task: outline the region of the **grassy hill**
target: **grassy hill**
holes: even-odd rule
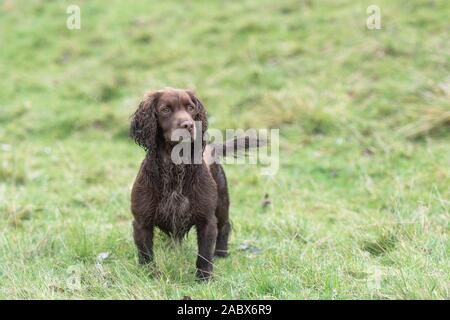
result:
[[[0,298],[68,298],[179,299],[186,295],[196,299],[213,298],[362,299],[450,299],[449,227],[450,179],[450,49],[448,16],[450,5],[449,1],[376,1],[381,10],[382,30],[366,29],[366,9],[373,1],[199,1],[76,1],[81,9],[81,30],[66,29],[67,7],[75,1],[24,1],[5,0],[0,5]],[[130,188],[144,154],[128,137],[129,118],[145,91],[167,86],[194,88],[209,110],[210,128],[280,128],[280,170],[275,177],[262,177],[255,166],[226,166],[231,196],[231,217],[233,224],[230,258],[215,261],[215,281],[197,284],[194,276],[196,252],[195,232],[180,246],[158,232],[154,251],[159,272],[139,268],[131,235]],[[271,203],[266,209],[260,204],[267,192]],[[108,258],[97,262],[100,253],[107,253]],[[71,285],[79,275],[80,287]]]

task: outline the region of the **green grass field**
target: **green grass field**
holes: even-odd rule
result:
[[[0,2],[0,299],[180,299],[187,295],[195,299],[450,299],[450,76],[449,1],[289,1],[153,1],[24,1],[5,0]],[[209,110],[210,128],[280,128],[280,170],[275,177],[260,176],[257,166],[225,166],[229,181],[233,227],[230,258],[215,261],[215,279],[208,283],[195,282],[196,239],[194,230],[183,244],[177,245],[161,233],[156,233],[155,250],[158,273],[139,267],[131,233],[130,189],[144,154],[128,137],[129,118],[145,91],[167,86],[194,88]],[[81,9],[81,30],[66,29],[67,5],[78,4]],[[380,6],[382,30],[366,29],[367,7],[372,4]],[[268,192],[271,205],[264,209],[260,203]],[[96,263],[99,253],[109,253],[108,258]],[[80,286],[74,285],[79,274]]]

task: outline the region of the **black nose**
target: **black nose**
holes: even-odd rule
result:
[[[194,125],[192,121],[188,120],[185,120],[187,121],[183,121],[180,125],[180,128],[188,130],[189,132],[193,132],[192,131]]]

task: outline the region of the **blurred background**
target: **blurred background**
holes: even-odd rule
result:
[[[4,0],[0,4],[0,229],[0,298],[203,298],[286,298],[290,299],[405,298],[449,299],[450,92],[449,1],[311,1],[119,1],[26,1]],[[156,242],[156,259],[160,274],[150,274],[138,267],[131,235],[129,204],[130,188],[144,154],[128,137],[129,118],[146,91],[167,86],[194,89],[209,111],[210,128],[279,128],[281,167],[276,177],[262,177],[254,166],[227,166],[233,226],[230,258],[216,262],[216,280],[206,285],[194,281],[195,233],[179,247],[159,233]],[[68,7],[76,4],[80,10],[80,29],[67,29]],[[369,29],[366,24],[372,13],[366,11],[371,4],[380,8],[381,29]],[[80,286],[70,285],[75,276]]]

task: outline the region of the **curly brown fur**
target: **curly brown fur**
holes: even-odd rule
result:
[[[199,164],[174,164],[170,157],[173,144],[168,138],[173,130],[182,127],[188,127],[194,139],[200,133],[202,138],[207,129],[206,109],[192,91],[169,88],[147,94],[132,117],[130,133],[135,142],[147,151],[133,186],[131,197],[131,208],[134,218],[133,224],[134,236],[140,263],[145,264],[151,262],[153,257],[153,228],[157,227],[174,238],[181,239],[195,226],[198,240],[197,277],[203,280],[208,279],[212,272],[213,255],[226,256],[230,229],[228,213],[229,203],[227,184],[224,172],[220,164],[207,165],[204,160]],[[194,121],[199,121],[203,124],[201,133],[191,126]],[[202,139],[202,157],[206,144]]]

